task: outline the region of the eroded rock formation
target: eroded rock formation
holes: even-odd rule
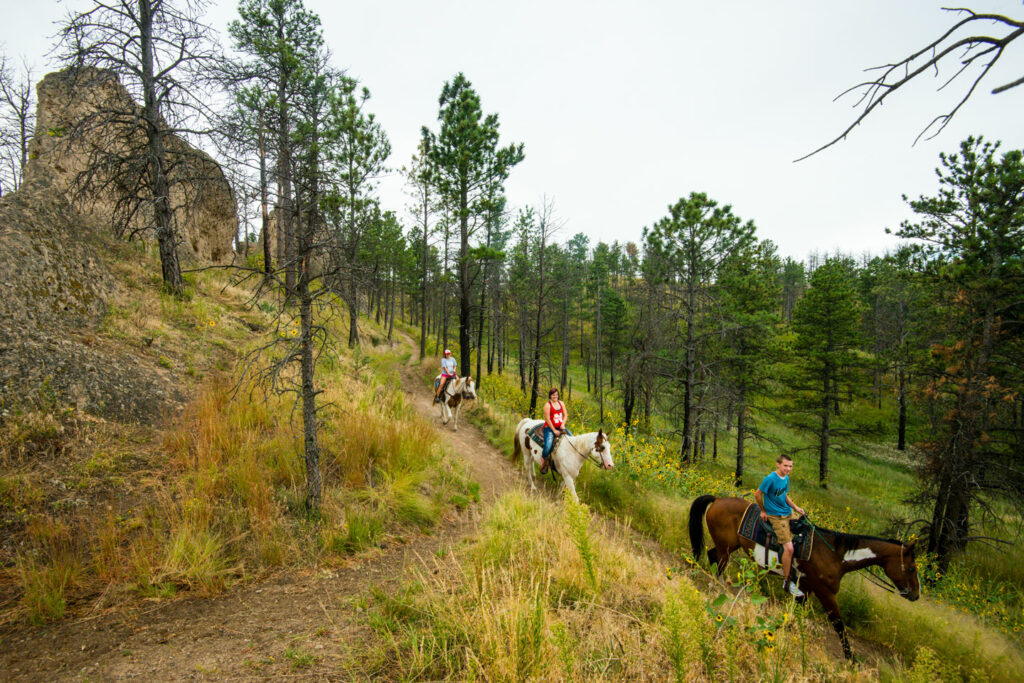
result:
[[[142,132],[139,108],[113,73],[88,69],[77,73],[69,70],[48,74],[37,87],[36,133],[31,143],[29,163],[25,173],[26,179],[47,179],[84,215],[106,225],[114,223],[115,207],[133,191],[100,169],[86,191],[82,191],[85,174],[96,158],[96,150],[126,149],[141,140]],[[234,195],[218,164],[205,153],[192,147],[180,137],[170,135],[166,138],[168,152],[173,158],[171,202],[176,211],[179,234],[179,258],[201,263],[222,263],[231,259],[233,243],[238,225]],[[151,216],[144,210],[132,219],[128,229],[145,233]],[[116,123],[111,123],[109,112],[117,112]],[[104,125],[82,125],[90,121],[102,121]]]

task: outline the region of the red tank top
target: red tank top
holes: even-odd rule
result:
[[[550,415],[550,423],[557,428],[562,428],[565,423],[565,414],[564,405],[560,400],[557,407],[549,401],[549,405],[551,406]]]

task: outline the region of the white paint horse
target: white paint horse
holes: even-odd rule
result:
[[[446,425],[449,421],[454,419],[453,426],[453,431],[458,431],[457,422],[463,400],[476,399],[475,383],[470,376],[452,379],[442,392],[440,404],[442,424]],[[440,381],[442,377],[438,374],[436,380]]]
[[[553,449],[550,458],[557,471],[561,475],[564,485],[578,502],[574,483],[584,463],[588,458],[603,469],[612,469],[613,465],[610,444],[606,435],[600,430],[576,436],[564,435]],[[514,441],[514,457],[522,454],[524,464],[532,491],[537,490],[534,480],[534,462],[539,466],[543,463],[542,455],[544,449],[528,435],[528,431],[538,425],[543,424],[543,420],[524,418],[516,427]]]

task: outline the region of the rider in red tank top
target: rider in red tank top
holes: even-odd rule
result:
[[[555,436],[562,434],[572,435],[566,427],[567,415],[567,410],[564,404],[560,401],[558,389],[553,387],[548,394],[549,398],[544,407],[545,422],[543,432],[544,437],[543,462],[540,473],[545,474],[549,465],[549,457],[554,444]]]
[[[549,413],[550,421],[551,425],[558,429],[564,428],[566,415],[564,405],[561,401],[557,401],[557,406],[555,402],[549,402],[551,406]]]

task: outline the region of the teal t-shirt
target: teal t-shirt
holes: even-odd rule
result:
[[[793,513],[786,500],[789,488],[789,477],[781,477],[775,472],[770,472],[763,480],[758,488],[763,493],[764,505],[764,510],[768,515],[785,517]]]

